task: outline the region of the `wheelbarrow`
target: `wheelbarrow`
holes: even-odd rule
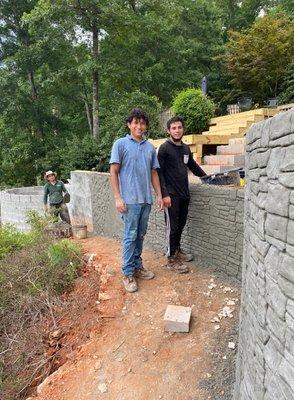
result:
[[[227,171],[206,175],[200,178],[202,183],[204,184],[215,185],[232,185],[239,186],[240,182],[240,178],[244,178],[245,173],[243,167],[239,168],[232,169]]]

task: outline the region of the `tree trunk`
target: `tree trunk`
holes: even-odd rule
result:
[[[98,48],[99,44],[98,31],[97,21],[94,21],[92,27],[93,42],[92,55],[94,65],[92,77],[93,81],[93,101],[92,108],[93,106],[92,112],[93,118],[92,127],[93,137],[99,140],[99,82],[98,65],[97,67],[98,61]]]
[[[32,99],[35,100],[37,99],[38,95],[38,94],[34,79],[34,74],[32,70],[29,70],[28,75],[29,83],[30,81],[31,91]]]
[[[90,109],[87,99],[84,99],[84,102],[85,108],[88,124],[90,134],[93,135],[92,118]]]

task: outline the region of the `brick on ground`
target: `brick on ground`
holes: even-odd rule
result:
[[[165,331],[174,332],[189,332],[189,326],[191,317],[191,313],[192,309],[189,307],[180,306],[172,305],[168,305],[164,316],[165,330]]]

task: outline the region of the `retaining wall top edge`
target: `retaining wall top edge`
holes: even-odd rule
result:
[[[96,175],[108,176],[111,174],[108,172],[90,171],[84,170],[73,170],[75,171],[71,171],[71,175],[74,174],[84,174],[91,175],[89,174]]]
[[[6,194],[17,195],[34,195],[38,196],[42,194],[43,188],[43,186],[30,186],[32,187],[27,187],[11,188],[3,191],[2,193]]]

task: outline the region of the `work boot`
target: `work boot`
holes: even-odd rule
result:
[[[189,268],[186,265],[182,264],[182,263],[176,255],[172,256],[169,256],[168,258],[168,262],[166,266],[169,270],[173,271],[179,274],[187,273],[189,272]]]
[[[176,255],[180,261],[187,262],[189,262],[193,260],[194,258],[193,254],[184,252],[182,249],[178,249],[176,253]]]
[[[142,267],[137,269],[136,269],[135,273],[135,277],[140,279],[149,280],[154,278],[155,274],[151,271],[146,270],[144,267]]]
[[[137,291],[138,289],[136,281],[134,277],[132,276],[125,276],[123,279],[123,283],[126,291],[131,293]]]

